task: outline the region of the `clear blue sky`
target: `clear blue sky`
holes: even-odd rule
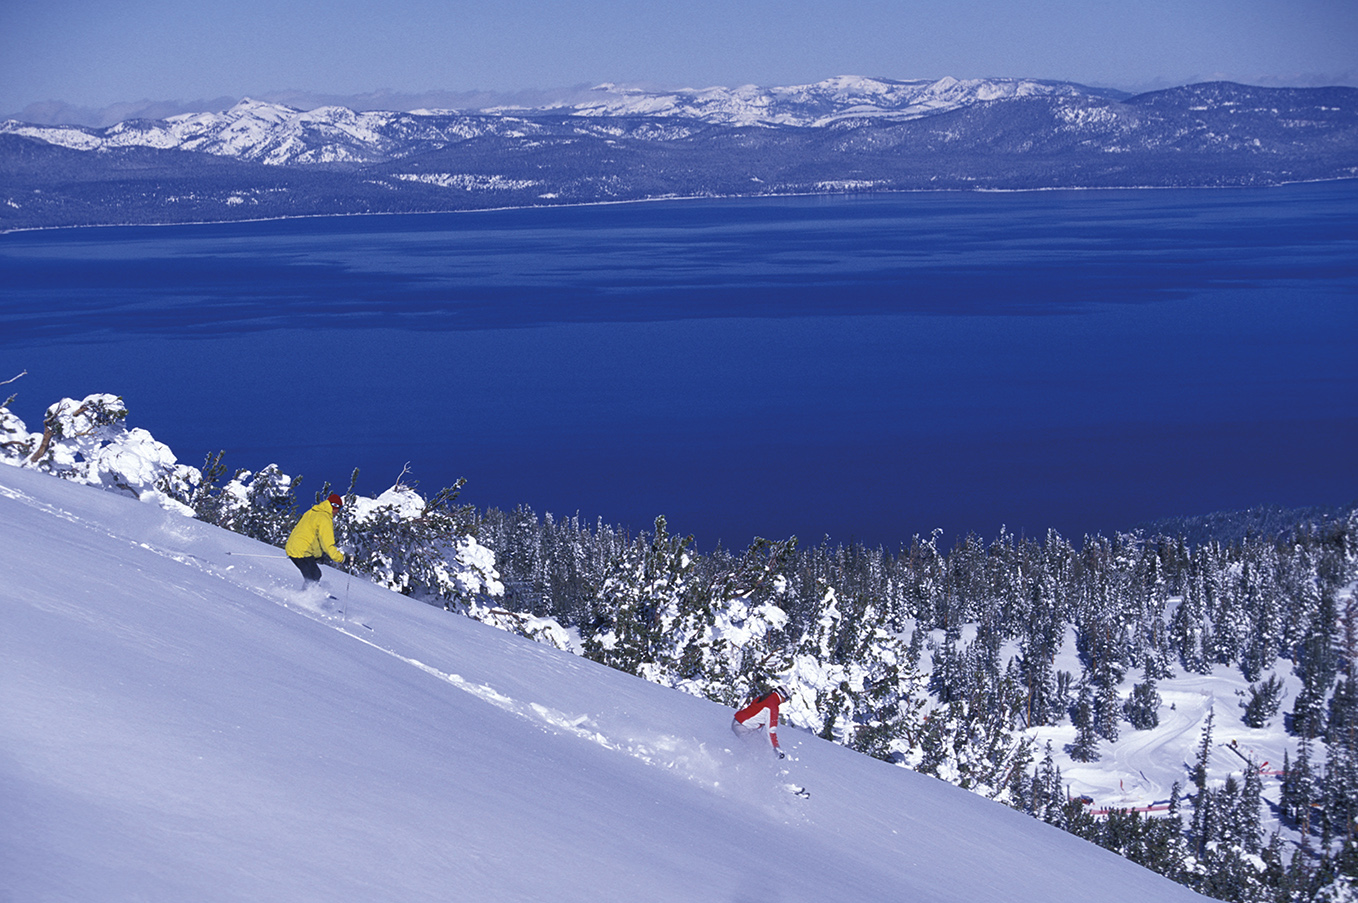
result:
[[[858,0],[839,3],[804,0],[573,0],[564,3],[517,0],[235,0],[0,0],[0,113],[19,111],[30,103],[57,100],[88,108],[139,100],[189,100],[293,90],[335,94],[552,88],[607,81],[673,86],[804,84],[842,73],[900,78],[1024,76],[1134,89],[1222,78],[1257,84],[1358,84],[1358,2],[1354,0],[1057,0]]]

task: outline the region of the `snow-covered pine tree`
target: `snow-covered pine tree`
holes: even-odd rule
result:
[[[1057,694],[1055,659],[1062,637],[1062,627],[1044,590],[1043,581],[1034,579],[1030,591],[1033,596],[1027,621],[1017,626],[1023,631],[1017,663],[1019,681],[1024,693],[1023,722],[1027,728],[1051,724],[1057,720],[1062,704]]]
[[[1241,569],[1237,587],[1250,628],[1239,659],[1242,674],[1251,682],[1257,681],[1263,673],[1274,666],[1283,640],[1282,594],[1277,583],[1280,570],[1277,549],[1273,544],[1253,543]]]
[[[257,472],[238,471],[214,498],[210,495],[199,496],[204,511],[195,506],[200,518],[275,546],[283,546],[300,516],[297,494],[300,479],[286,475],[277,464],[269,464]]]
[[[1324,735],[1324,701],[1338,673],[1338,664],[1334,649],[1335,629],[1337,625],[1337,605],[1334,591],[1328,589],[1321,594],[1319,606],[1309,625],[1301,646],[1294,658],[1294,670],[1302,678],[1302,688],[1294,702],[1289,728],[1293,733],[1303,737],[1318,738]]]
[[[1078,697],[1071,711],[1071,720],[1077,731],[1075,739],[1067,748],[1067,752],[1076,762],[1096,762],[1100,756],[1098,748],[1099,736],[1095,724],[1093,692],[1087,684],[1080,688]]]
[[[1084,669],[1082,685],[1088,691],[1092,725],[1098,735],[1111,742],[1117,740],[1122,709],[1119,687],[1125,672],[1125,661],[1130,647],[1128,625],[1138,619],[1137,610],[1138,604],[1130,574],[1138,548],[1136,539],[1119,534],[1113,542],[1091,542],[1084,556],[1087,565],[1084,604],[1078,615],[1076,643]]]
[[[1302,847],[1309,848],[1313,825],[1312,821],[1313,807],[1319,797],[1319,791],[1311,760],[1311,739],[1304,736],[1300,740],[1297,758],[1286,764],[1283,779],[1281,805],[1284,816],[1300,831]]]
[[[465,481],[460,480],[427,499],[398,479],[397,483],[375,498],[358,497],[351,488],[335,523],[337,544],[349,550],[348,566],[368,575],[383,586],[450,609],[462,609],[504,592],[491,551],[479,545],[472,533],[474,518],[472,510],[454,503]]]
[[[1259,764],[1250,758],[1243,777],[1243,783],[1236,813],[1236,829],[1240,844],[1245,853],[1252,855],[1261,853],[1263,832],[1261,819],[1263,803],[1263,790]]]
[[[659,654],[668,630],[675,625],[682,614],[684,596],[688,592],[693,562],[689,551],[693,538],[669,535],[665,517],[656,518],[654,533],[639,537],[603,581],[594,615],[584,640],[585,655],[591,659],[631,674],[641,674],[645,664],[650,678],[660,678],[667,669],[661,662],[668,658]]]
[[[935,529],[928,540],[922,540],[918,534],[914,535],[903,559],[897,559],[897,570],[901,580],[903,604],[909,612],[929,623],[935,623],[938,614],[944,610],[945,583],[947,566],[946,561],[939,549],[939,540],[943,531]]]
[[[1329,705],[1329,715],[1325,729],[1326,764],[1323,791],[1324,815],[1334,834],[1346,848],[1358,844],[1358,599],[1352,593],[1346,598],[1340,624],[1340,646],[1343,662],[1343,675],[1337,683]]]
[[[1049,740],[1046,744],[1043,758],[1034,772],[1030,797],[1030,807],[1027,811],[1035,817],[1050,824],[1059,824],[1065,794],[1059,767],[1055,765],[1052,742]]]
[[[1169,630],[1171,644],[1178,654],[1181,665],[1189,672],[1204,674],[1210,672],[1207,650],[1206,608],[1204,598],[1206,593],[1202,559],[1195,555],[1191,560],[1191,569],[1184,583],[1183,597],[1172,615]]]
[[[1180,883],[1185,883],[1184,870],[1187,848],[1186,839],[1184,835],[1181,802],[1183,789],[1181,783],[1176,780],[1171,788],[1167,812],[1161,819],[1165,828],[1162,874]]]
[[[917,658],[911,658],[912,645],[907,645],[880,622],[865,636],[862,646],[854,655],[853,663],[861,672],[861,692],[856,694],[855,705],[856,730],[849,745],[858,751],[886,761],[898,761],[908,755],[919,729],[926,700],[923,676],[917,666]],[[876,610],[870,606],[863,614],[863,622],[870,622]]]
[[[822,738],[838,742],[852,741],[853,706],[848,696],[854,689],[840,665],[839,650],[842,638],[848,634],[838,589],[820,576],[815,576],[813,585],[818,601],[813,619],[798,643],[793,666],[795,679],[814,692],[817,723],[812,728]]]
[[[1151,730],[1159,725],[1159,710],[1162,702],[1155,680],[1148,678],[1142,682],[1135,684],[1131,693],[1124,706],[1124,714],[1135,730]]]
[[[1240,703],[1244,710],[1243,721],[1249,727],[1259,729],[1265,727],[1278,712],[1283,698],[1283,681],[1275,674],[1270,674],[1267,680],[1251,684],[1248,690],[1248,698]]]
[[[1206,850],[1206,844],[1215,837],[1216,827],[1213,811],[1212,795],[1208,786],[1208,764],[1211,757],[1214,710],[1209,708],[1202,732],[1196,760],[1190,776],[1195,789],[1193,810],[1188,831],[1195,857],[1201,860]]]
[[[783,681],[792,661],[784,631],[789,621],[783,608],[788,584],[780,572],[795,545],[795,539],[777,544],[757,538],[740,558],[716,553],[695,567],[676,620],[656,649],[655,680],[728,705],[737,706],[759,689]]]
[[[206,456],[202,469],[193,471],[193,479],[166,485],[166,490],[190,509],[196,519],[278,546],[284,543],[298,517],[296,492],[300,479],[285,475],[277,465],[271,464],[257,473],[238,469],[229,481],[222,482],[227,470],[223,451]]]

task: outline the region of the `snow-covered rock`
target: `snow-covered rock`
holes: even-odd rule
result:
[[[93,394],[79,401],[67,397],[47,408],[42,433],[29,433],[21,420],[6,409],[0,409],[0,462],[35,467],[62,478],[115,491],[189,515],[194,512],[166,490],[196,482],[200,475],[197,469],[179,464],[173,452],[144,429],[126,427],[127,410],[121,398],[110,394]]]

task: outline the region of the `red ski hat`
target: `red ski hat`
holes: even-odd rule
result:
[[[343,498],[337,494],[331,494],[328,499],[329,503],[335,508],[339,508],[343,506]]]

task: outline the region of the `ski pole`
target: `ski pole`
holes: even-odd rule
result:
[[[281,557],[274,554],[241,553],[228,551],[225,553],[230,556],[239,557],[273,558]]]

